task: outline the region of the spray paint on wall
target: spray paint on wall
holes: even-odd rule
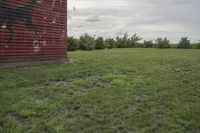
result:
[[[66,6],[66,0],[21,0],[17,1],[13,0],[0,0],[0,51],[1,53],[0,57],[6,58],[6,55],[3,55],[2,53],[6,51],[7,54],[10,49],[13,53],[14,52],[22,48],[22,44],[25,44],[25,47],[27,47],[28,51],[24,51],[26,54],[24,55],[23,51],[21,51],[21,55],[25,56],[28,54],[33,56],[34,55],[45,55],[44,52],[48,55],[52,55],[52,56],[61,51],[60,55],[65,55],[63,50],[60,49],[66,48],[66,20],[66,15],[67,11]],[[32,52],[30,51],[30,47],[32,47]],[[55,52],[52,51],[55,50]]]

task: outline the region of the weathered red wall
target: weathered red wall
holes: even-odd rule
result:
[[[67,0],[0,0],[0,61],[20,59],[51,58],[55,57],[58,58],[66,58],[66,54],[67,50],[66,46],[67,32]],[[13,29],[13,37],[12,37],[12,32],[10,32],[9,28]]]

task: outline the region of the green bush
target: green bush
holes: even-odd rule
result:
[[[144,48],[144,43],[138,43],[133,47],[138,48]]]
[[[157,40],[156,38],[156,43],[155,47],[158,48],[170,48],[171,47],[170,42],[167,38],[158,38]]]
[[[179,40],[178,48],[191,48],[191,44],[189,39],[187,38],[189,37],[182,37],[180,41]]]
[[[140,44],[138,42],[143,39],[135,33],[129,40],[130,40],[129,45],[129,46],[133,48],[134,47],[140,46],[139,47],[142,45]],[[144,46],[142,46],[142,47],[143,47]]]
[[[200,49],[200,40],[196,45],[197,49]]]
[[[86,33],[87,34],[82,35],[80,38],[80,43],[79,41],[80,47],[80,49],[83,50],[94,50],[96,45],[95,38],[91,36]]]
[[[68,50],[70,51],[74,51],[79,49],[79,43],[78,39],[76,39],[72,37],[68,37],[67,41],[68,39]]]
[[[106,48],[113,49],[111,48],[116,48],[116,41],[114,39],[110,38],[109,38],[105,40],[105,44]]]
[[[96,40],[94,36],[91,36],[86,33],[83,35],[78,39],[72,37],[68,37],[68,50],[70,51],[79,50],[77,49],[84,50],[88,50],[101,49],[110,48],[108,49],[115,48],[132,48],[136,47],[141,48],[154,48],[152,47],[159,48],[191,48],[196,49],[196,48],[200,49],[200,41],[196,43],[193,43],[191,44],[189,39],[186,37],[182,37],[178,44],[170,44],[170,41],[166,38],[159,38],[155,40],[155,43],[153,43],[153,40],[144,41],[142,44],[140,41],[142,38],[136,34],[135,34],[130,37],[129,38],[128,34],[125,34],[121,37],[117,36],[116,39],[110,38],[104,40],[104,38],[102,37],[98,37]]]
[[[117,36],[116,39],[116,47],[119,48],[127,48],[129,44],[128,34],[124,34],[124,36],[122,37]]]
[[[94,48],[99,49],[105,49],[105,43],[103,38],[102,37],[98,37],[96,40],[96,47]]]
[[[145,48],[153,48],[153,44],[154,45],[152,40],[148,40],[150,41],[144,41],[143,46]]]
[[[177,48],[178,46],[178,44],[171,44],[171,48]]]
[[[197,49],[197,45],[199,44],[196,43],[191,43],[190,46],[191,49]]]

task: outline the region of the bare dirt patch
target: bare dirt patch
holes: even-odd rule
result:
[[[66,86],[70,83],[67,81],[56,81],[52,83],[55,85],[58,86]]]
[[[138,104],[134,103],[136,104],[133,104],[129,105],[127,111],[128,109],[129,114],[130,113],[134,111],[138,108]]]

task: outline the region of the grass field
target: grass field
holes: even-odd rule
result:
[[[134,132],[139,133],[200,133],[200,50],[166,49],[112,49],[114,50],[85,51],[69,52],[69,58],[70,60],[68,64],[9,69],[0,69],[0,133],[19,133],[23,132],[32,133],[51,133],[119,133],[130,133]]]

